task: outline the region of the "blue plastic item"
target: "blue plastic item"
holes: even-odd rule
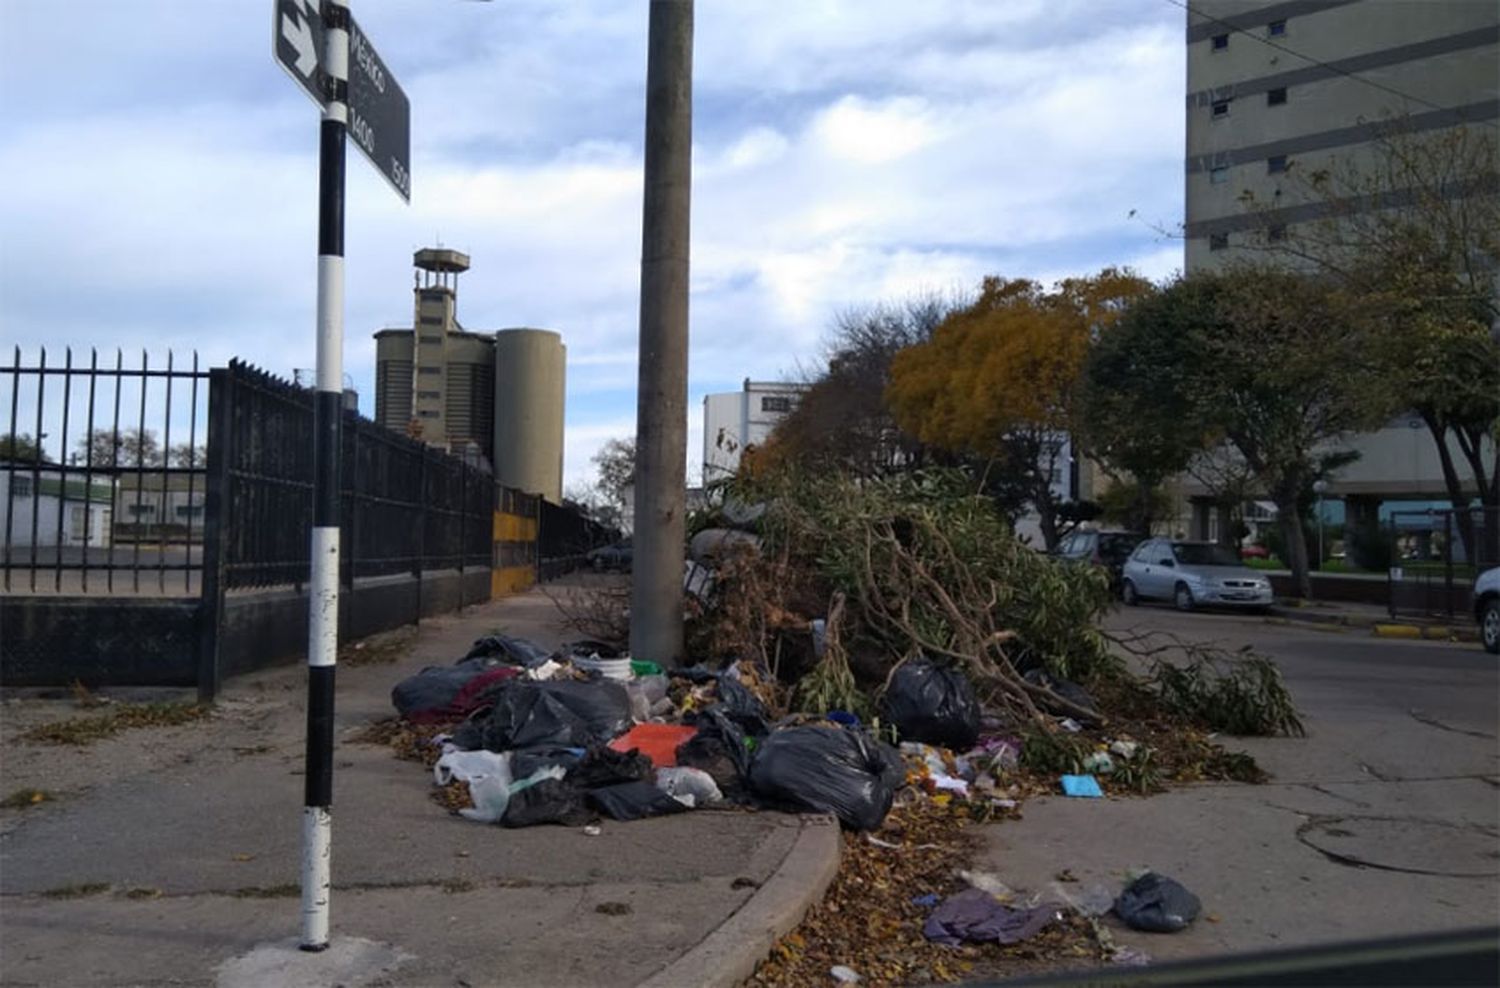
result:
[[[832,710],[827,712],[826,716],[828,720],[841,725],[849,727],[860,727],[860,721],[857,715],[849,712],[838,710]]]
[[[1071,797],[1102,798],[1104,794],[1094,776],[1090,775],[1063,775],[1060,780],[1064,794]]]

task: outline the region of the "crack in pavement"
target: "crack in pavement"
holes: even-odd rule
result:
[[[1496,740],[1497,736],[1491,733],[1476,731],[1455,727],[1442,722],[1436,718],[1426,714],[1417,709],[1409,709],[1408,714],[1415,720],[1422,724],[1453,733],[1473,737],[1490,740]]]
[[[1473,831],[1488,837],[1500,836],[1495,828],[1479,824],[1456,824],[1448,821],[1409,817],[1369,816],[1346,816],[1304,813],[1293,811],[1309,818],[1295,831],[1295,838],[1305,846],[1319,853],[1332,862],[1345,867],[1371,869],[1406,874],[1452,878],[1479,879],[1494,879],[1496,872],[1459,872],[1418,868],[1380,863],[1353,855],[1328,850],[1312,842],[1308,836],[1309,832],[1336,823],[1369,821],[1426,825],[1462,831]],[[1339,833],[1331,828],[1327,831],[1330,835],[1350,836],[1347,832]]]

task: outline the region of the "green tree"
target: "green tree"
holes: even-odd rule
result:
[[[630,528],[629,507],[633,502],[636,462],[636,445],[634,437],[609,439],[592,458],[596,471],[595,487],[602,503],[595,507],[595,518],[613,527]]]
[[[1146,410],[1153,400],[1180,411],[1187,441],[1207,450],[1222,442],[1240,458],[1278,509],[1278,526],[1299,594],[1311,596],[1304,518],[1312,485],[1331,468],[1326,450],[1349,434],[1377,426],[1390,416],[1397,399],[1389,368],[1370,345],[1372,314],[1366,300],[1338,291],[1326,281],[1281,269],[1245,267],[1225,273],[1200,273],[1174,282],[1155,303],[1179,314],[1180,319],[1125,319],[1115,328],[1116,345],[1174,355],[1176,362],[1157,366],[1154,372],[1109,383],[1128,392],[1118,398],[1120,408]]]
[[[40,463],[50,462],[39,442],[28,433],[14,433],[0,436],[0,459],[7,459],[15,462]]]
[[[1493,129],[1460,127],[1418,134],[1402,118],[1387,122],[1369,157],[1340,159],[1332,168],[1288,172],[1290,191],[1321,206],[1322,220],[1277,228],[1276,204],[1243,197],[1248,208],[1261,219],[1266,235],[1253,245],[1274,258],[1323,274],[1348,292],[1363,296],[1384,315],[1385,331],[1370,338],[1384,348],[1398,381],[1402,407],[1416,411],[1432,438],[1453,507],[1467,507],[1474,493],[1485,508],[1500,512],[1500,458],[1493,453],[1500,433],[1500,195],[1497,142]],[[1460,534],[1475,559],[1476,534],[1467,510],[1456,514]],[[1500,525],[1486,525],[1491,558],[1500,557]]]
[[[77,441],[76,450],[78,459],[95,467],[120,467],[159,466],[163,464],[162,452],[155,431],[148,429],[142,431],[132,428],[116,433],[111,429],[96,429],[87,436],[80,436]]]

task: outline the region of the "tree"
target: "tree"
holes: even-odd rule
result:
[[[912,297],[904,301],[848,310],[837,316],[826,344],[825,368],[811,377],[794,410],[778,424],[770,440],[750,458],[756,470],[796,464],[816,465],[816,469],[835,469],[859,477],[869,478],[921,467],[929,457],[924,445],[898,428],[884,397],[893,357],[902,349],[924,341],[960,303],[945,296],[931,293]]]
[[[904,349],[894,357],[886,396],[898,425],[924,443],[955,453],[966,453],[1013,477],[1038,515],[1046,548],[1054,548],[1068,527],[1067,509],[1056,487],[1066,468],[1061,457],[1071,438],[1081,435],[1081,382],[1085,360],[1094,341],[1106,337],[1130,301],[1150,293],[1150,283],[1126,271],[1108,269],[1090,278],[1066,280],[1049,291],[1033,281],[985,277],[977,300],[945,319],[928,341]]]
[[[1177,280],[1162,291],[1162,300],[1146,303],[1177,314],[1177,319],[1126,318],[1115,328],[1116,346],[1174,355],[1177,363],[1159,366],[1153,374],[1123,378],[1110,384],[1133,392],[1118,399],[1117,407],[1145,410],[1153,400],[1181,411],[1188,438],[1207,450],[1224,442],[1251,472],[1278,510],[1278,526],[1299,595],[1311,596],[1304,518],[1313,483],[1332,468],[1326,451],[1346,435],[1378,425],[1391,414],[1396,397],[1387,366],[1369,345],[1371,314],[1367,300],[1338,291],[1325,280],[1283,270],[1248,266],[1225,273],[1201,273]]]
[[[1185,391],[1163,386],[1175,369],[1199,359],[1192,329],[1213,316],[1213,292],[1207,283],[1192,281],[1175,283],[1170,290],[1142,294],[1126,310],[1110,333],[1103,334],[1090,352],[1086,363],[1077,426],[1092,456],[1111,477],[1136,495],[1136,506],[1129,513],[1132,529],[1147,536],[1165,508],[1161,491],[1166,480],[1185,471],[1207,447],[1217,427],[1202,418],[1199,408]]]
[[[142,432],[135,429],[127,429],[116,434],[113,430],[101,428],[79,438],[76,445],[77,457],[96,468],[151,466],[163,465],[162,453],[155,432],[149,429]]]
[[[173,445],[168,454],[168,464],[174,467],[185,468],[201,468],[205,466],[207,461],[207,450],[206,445],[202,444],[195,445],[186,442]]]
[[[40,443],[28,433],[11,433],[0,437],[0,458],[16,462],[43,463],[50,462]]]
[[[1370,340],[1381,345],[1399,379],[1402,407],[1416,411],[1433,439],[1449,497],[1455,509],[1467,508],[1472,491],[1493,515],[1500,511],[1500,460],[1494,446],[1500,435],[1500,220],[1500,172],[1493,130],[1460,127],[1419,135],[1400,118],[1386,124],[1369,159],[1342,158],[1330,169],[1290,172],[1289,181],[1302,198],[1318,203],[1324,219],[1270,232],[1278,217],[1272,206],[1247,194],[1243,200],[1268,233],[1257,246],[1278,259],[1322,273],[1348,292],[1361,295],[1384,313],[1385,330]],[[1469,511],[1459,510],[1455,517],[1470,558],[1500,558],[1500,524],[1483,526],[1492,542],[1481,555]]]
[[[597,474],[595,486],[602,503],[596,510],[595,519],[614,527],[630,528],[629,509],[633,502],[636,459],[636,445],[634,437],[609,439],[592,458]]]

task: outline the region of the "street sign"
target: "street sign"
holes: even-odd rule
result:
[[[405,201],[410,201],[410,110],[408,98],[353,17],[349,18],[348,132],[356,145]],[[328,96],[325,75],[320,66],[324,45],[324,34],[318,0],[274,0],[273,48],[278,62],[319,106],[327,106]]]
[[[273,9],[273,50],[277,60],[288,73],[320,107],[326,105],[327,99],[320,63],[324,46],[324,36],[318,0],[276,0]]]
[[[405,201],[410,201],[410,109],[407,97],[357,23],[351,17],[349,36],[349,133],[358,147]]]

